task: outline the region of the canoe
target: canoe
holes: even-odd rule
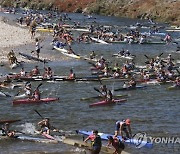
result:
[[[97,38],[91,37],[92,40],[99,43],[104,44],[110,44],[102,40]]]
[[[48,63],[49,60],[41,59],[27,54],[19,52],[19,56],[20,55],[25,58],[29,60],[40,61],[38,62]]]
[[[12,120],[0,120],[0,124],[8,123],[12,123],[17,122],[22,120],[19,119],[16,119]]]
[[[116,91],[123,91],[130,90],[134,90],[142,88],[143,88],[147,87],[145,86],[141,85],[143,86],[140,85],[139,86],[133,87],[121,88],[113,90]]]
[[[28,136],[22,135],[20,136],[11,137],[5,136],[0,136],[0,139],[16,139],[24,141],[38,142],[43,143],[58,143],[58,141],[56,140],[47,139],[38,137]]]
[[[116,105],[114,104],[119,103],[127,101],[127,99],[120,99],[114,100],[114,99],[111,101],[102,101],[95,103],[89,105],[89,107],[101,106],[112,105]]]
[[[139,145],[139,140],[137,139],[127,139],[126,138],[125,143],[129,144],[134,145],[134,146]],[[101,139],[104,140],[108,140],[108,136],[114,136],[112,134],[98,133],[99,136],[100,134]],[[141,141],[141,144],[145,145],[142,147],[151,148],[153,147],[153,144],[149,142],[145,141]],[[87,135],[88,136],[92,134],[92,131],[88,131],[78,130],[76,132],[80,134]],[[117,136],[118,139],[122,141],[122,136]]]
[[[59,100],[59,98],[44,98],[39,100],[31,99],[27,99],[13,100],[13,105],[26,104],[35,104],[44,103],[48,103],[53,102]]]
[[[76,139],[68,138],[64,138],[62,141],[63,143],[74,146],[81,148],[87,149],[88,150],[92,149],[92,144],[91,143],[87,143],[83,141]],[[103,145],[102,144],[101,151],[101,152],[106,153],[112,154],[114,151],[114,149],[110,147],[109,148]],[[120,154],[129,154],[129,153],[122,151],[122,153]]]
[[[104,98],[101,96],[96,96],[92,97],[82,98],[80,100],[84,101],[87,100],[95,99]],[[112,97],[116,98],[123,97],[127,97],[129,95],[115,95]]]

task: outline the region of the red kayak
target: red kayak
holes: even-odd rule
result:
[[[13,105],[26,104],[31,104],[46,103],[51,102],[59,100],[59,98],[44,98],[39,100],[33,99],[25,99],[15,100],[13,101]]]
[[[110,105],[114,105],[114,104],[127,101],[126,99],[122,99],[114,100],[114,99],[111,101],[103,101],[95,103],[89,105],[89,107],[99,106]]]
[[[8,123],[12,123],[17,122],[22,120],[18,119],[16,120],[0,120],[0,124]]]

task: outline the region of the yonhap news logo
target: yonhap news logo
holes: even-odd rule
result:
[[[180,144],[180,137],[156,137],[146,136],[148,135],[144,132],[142,133],[138,133],[134,135],[131,142],[133,142],[136,146],[138,148],[144,147],[145,145],[149,143],[152,144]]]

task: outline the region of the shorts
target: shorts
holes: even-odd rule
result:
[[[36,52],[39,53],[40,53],[40,49],[37,49]]]
[[[115,131],[119,131],[120,127],[120,123],[117,123],[115,129]]]
[[[92,153],[95,154],[99,154],[101,150],[101,147],[99,146],[93,146]]]

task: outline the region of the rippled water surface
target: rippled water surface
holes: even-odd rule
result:
[[[168,91],[166,88],[172,84],[158,85],[149,85],[143,89],[138,89],[133,91],[115,92],[115,94],[129,94],[128,101],[120,105],[93,108],[89,108],[89,104],[99,101],[99,100],[80,101],[80,98],[85,97],[89,97],[99,95],[93,88],[101,86],[99,82],[44,82],[40,89],[42,92],[42,97],[59,97],[60,101],[52,103],[37,105],[26,105],[12,106],[12,102],[11,98],[4,99],[0,98],[0,117],[3,119],[19,118],[23,121],[11,126],[18,130],[24,129],[26,123],[31,124],[36,126],[37,122],[42,119],[33,111],[36,109],[45,117],[49,117],[54,126],[66,132],[70,132],[75,134],[75,130],[80,129],[87,130],[98,129],[99,131],[113,134],[116,121],[126,118],[130,118],[132,122],[132,130],[133,134],[141,132],[145,132],[148,136],[157,137],[179,137],[180,115],[180,106],[179,108],[180,99],[179,90]],[[163,52],[165,58],[170,52],[177,61],[179,58],[179,54],[172,52],[176,50],[176,45],[133,45],[117,44],[103,45],[92,43],[94,44],[78,44],[76,43],[71,46],[77,54],[83,55],[87,55],[94,49],[98,55],[103,54],[108,60],[112,60],[112,55],[123,48],[127,49],[138,57],[134,60],[138,65],[142,65],[145,60],[144,54],[152,56],[156,56],[162,52]],[[45,40],[41,43],[43,46],[41,53],[54,61],[47,64],[52,67],[56,75],[67,75],[72,66],[77,77],[92,76],[89,69],[91,65],[84,61],[67,58],[57,51],[53,50],[50,44],[52,37],[50,34],[43,34]],[[0,153],[31,153],[41,151],[39,152],[71,153],[79,153],[83,150],[61,143],[57,144],[47,144],[30,142],[14,141],[15,140],[8,141],[0,140]],[[125,147],[127,152],[134,153],[149,153],[153,154],[176,153],[180,151],[179,144],[154,144],[154,149],[136,149],[130,146]],[[97,16],[97,20],[100,24],[109,25],[124,25],[135,24],[137,20],[122,19],[111,17]],[[43,71],[43,64],[39,63],[25,63],[24,67],[28,72],[37,64]],[[123,84],[120,82],[112,82],[103,81],[110,90],[113,86],[117,88]],[[34,47],[30,45],[15,48],[15,52],[26,50],[32,51]],[[84,17],[79,14],[70,14],[69,16],[74,20],[84,21]],[[18,68],[12,71],[6,67],[0,67],[0,73],[3,74],[10,72],[19,72]],[[15,89],[14,91],[8,90],[9,93],[13,95],[18,93],[19,89]],[[125,60],[115,59],[113,60],[122,63],[126,61]],[[178,37],[180,33],[172,33],[173,37]],[[35,87],[40,83],[35,82],[31,84]],[[14,16],[6,15],[10,18],[14,18]]]

